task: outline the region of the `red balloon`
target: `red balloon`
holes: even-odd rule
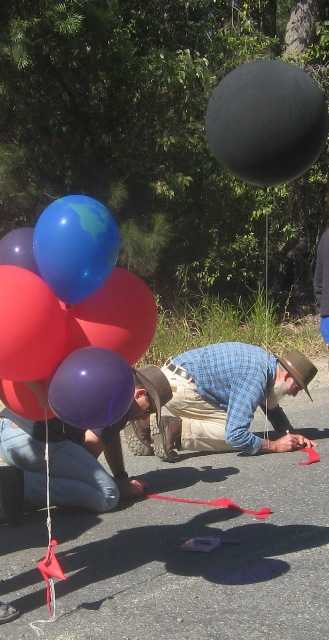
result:
[[[122,268],[115,268],[103,286],[85,300],[68,308],[69,319],[69,345],[67,353],[75,349],[87,346],[92,346],[110,349],[118,353],[131,364],[137,362],[149,347],[155,332],[157,315],[156,303],[150,289],[141,278]]]
[[[45,414],[44,410],[40,405],[33,391],[27,387],[25,383],[8,380],[0,380],[0,398],[6,407],[18,415],[31,420],[45,420]],[[54,415],[50,408],[47,409],[47,418],[53,417]]]
[[[63,312],[57,299],[48,286],[39,276],[28,270],[11,265],[0,265],[0,378],[17,381],[40,380],[50,377],[63,358],[66,344],[67,330],[67,314]]]

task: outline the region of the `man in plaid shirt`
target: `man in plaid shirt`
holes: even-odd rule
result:
[[[307,446],[314,446],[314,442],[303,436],[295,433],[286,415],[279,405],[279,399],[286,395],[295,396],[303,389],[309,394],[307,386],[317,373],[316,367],[304,355],[297,351],[291,351],[280,358],[257,346],[238,342],[225,342],[194,349],[169,359],[161,369],[171,386],[173,397],[166,405],[168,416],[163,416],[159,427],[160,447],[156,446],[156,452],[163,458],[174,461],[177,457],[173,449],[204,451],[241,451],[252,455],[261,450],[272,452],[292,451]],[[262,408],[278,435],[263,439],[249,431],[257,407]],[[152,428],[156,443],[157,429]]]

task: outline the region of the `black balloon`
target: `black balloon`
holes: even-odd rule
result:
[[[318,157],[328,132],[328,111],[324,94],[315,81],[299,67],[276,60],[258,60],[240,66],[231,72],[219,83],[209,100],[206,118],[206,128],[209,147],[218,161],[231,172],[246,182],[260,186],[269,186],[291,181],[304,173]]]

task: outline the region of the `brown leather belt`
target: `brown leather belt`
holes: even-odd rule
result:
[[[169,359],[165,362],[164,366],[174,373],[182,377],[188,381],[193,382],[195,382],[194,381],[191,375],[183,368],[177,365]]]

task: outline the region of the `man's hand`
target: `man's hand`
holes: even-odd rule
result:
[[[293,451],[300,450],[306,447],[310,447],[311,448],[316,446],[315,442],[299,434],[295,433],[287,433],[287,434],[269,443],[269,450],[273,452],[289,452]]]
[[[135,500],[140,498],[144,496],[146,488],[142,481],[126,478],[121,479],[116,481],[118,485],[120,493],[120,500]]]

